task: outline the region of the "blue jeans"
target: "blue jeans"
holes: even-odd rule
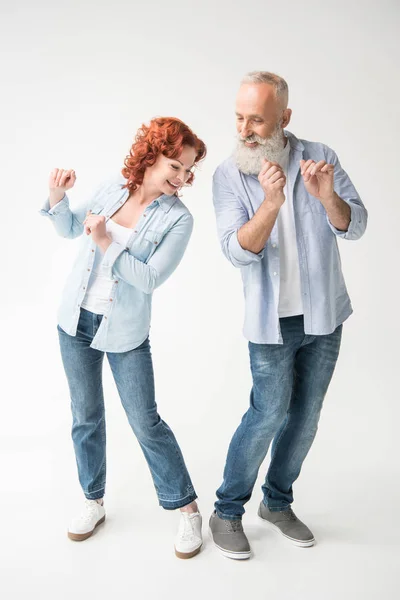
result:
[[[305,335],[303,316],[280,318],[284,345],[249,343],[250,360],[253,384],[250,396],[250,405],[232,439],[229,448],[224,473],[223,483],[217,491],[216,512],[222,519],[240,519],[244,513],[244,504],[250,499],[260,468],[272,440],[271,461],[262,489],[264,503],[271,511],[284,510],[293,502],[292,484],[299,476],[303,462],[316,435],[322,404],[334,371],[340,349],[342,324],[332,334],[319,336]]]
[[[164,509],[175,509],[187,505],[197,498],[181,452],[173,433],[167,424],[159,416],[155,399],[154,377],[149,339],[147,338],[140,346],[130,351],[119,353],[106,353],[120,398],[133,431],[137,438],[148,464],[160,504]],[[102,381],[103,352],[89,347],[103,317],[81,308],[80,317],[76,336],[69,336],[57,325],[63,363],[70,391],[72,414],[72,434],[80,483],[87,499],[96,499],[104,497],[106,480],[106,438],[105,415]]]

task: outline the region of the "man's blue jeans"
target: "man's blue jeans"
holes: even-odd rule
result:
[[[164,509],[176,509],[191,503],[197,497],[177,442],[171,429],[159,416],[156,403],[152,359],[148,337],[140,346],[131,351],[120,353],[106,353],[120,397],[133,431],[137,438],[149,466],[160,504]],[[105,415],[102,381],[103,352],[89,347],[103,317],[81,308],[80,317],[76,336],[69,336],[57,325],[63,363],[69,386],[73,419],[72,434],[80,482],[86,498],[93,499],[102,498],[105,491],[106,477],[106,438]]]
[[[316,435],[322,404],[334,371],[340,349],[342,324],[332,334],[319,336],[305,335],[303,315],[280,319],[284,345],[249,343],[250,360],[253,384],[250,396],[250,405],[231,441],[225,466],[223,483],[217,491],[216,512],[221,518],[233,520],[241,518],[244,513],[244,504],[250,499],[260,468],[272,440],[271,461],[262,489],[264,502],[270,510],[285,510],[293,501],[292,485],[299,476],[303,462]]]

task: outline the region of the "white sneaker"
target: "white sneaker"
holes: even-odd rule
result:
[[[92,500],[86,499],[84,509],[79,517],[72,520],[68,530],[68,536],[71,540],[78,541],[82,541],[90,537],[94,531],[96,527],[105,521],[105,512],[104,505],[99,504],[96,500]]]
[[[193,513],[183,512],[181,511],[180,521],[177,535],[175,539],[175,552],[176,556],[183,559],[187,559],[192,557],[199,553],[202,545],[202,518],[200,512]]]

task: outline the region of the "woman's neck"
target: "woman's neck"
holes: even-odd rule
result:
[[[149,204],[162,195],[162,193],[158,190],[143,184],[131,194],[130,197],[136,204],[143,206],[149,205]]]

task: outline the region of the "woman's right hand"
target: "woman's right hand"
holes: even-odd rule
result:
[[[74,186],[76,179],[75,170],[66,170],[54,168],[51,172],[49,178],[49,190],[50,204],[51,208],[62,199],[66,191],[70,189]]]
[[[64,192],[72,188],[76,180],[75,170],[65,170],[56,168],[51,171],[49,178],[49,187],[50,191],[57,189]]]

